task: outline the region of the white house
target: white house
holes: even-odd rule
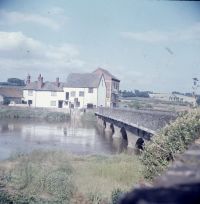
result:
[[[27,78],[26,86],[23,91],[23,95],[24,101],[32,107],[56,108],[89,108],[101,106],[105,107],[106,99],[106,87],[105,80],[103,75],[91,74],[69,74],[68,78],[66,83],[60,83],[58,77],[55,82],[44,82],[43,77],[39,74],[38,80],[33,82],[30,81],[30,75]]]
[[[65,100],[67,102],[73,107],[89,108],[102,106],[105,107],[106,103],[106,87],[104,75],[99,75],[92,73],[78,74],[80,73],[73,73],[68,75],[67,82],[64,86]]]
[[[26,85],[23,91],[23,95],[24,101],[32,107],[36,107],[55,108],[61,108],[65,105],[63,103],[64,99],[64,95],[63,86],[64,84],[59,82],[59,78],[56,79],[56,82],[45,82],[43,81],[43,77],[40,75],[39,74],[38,80],[33,82],[30,81],[30,76],[27,77],[27,80]]]

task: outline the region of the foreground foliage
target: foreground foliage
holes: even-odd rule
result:
[[[93,204],[108,203],[116,203],[118,198],[122,193],[131,189],[135,183],[142,179],[142,166],[137,157],[123,154],[112,156],[78,156],[70,155],[64,152],[51,152],[35,151],[28,155],[22,155],[14,156],[8,160],[0,162],[0,200],[4,203],[84,203]]]
[[[17,157],[19,158],[13,158],[5,163],[6,164],[1,164],[1,185],[5,186],[9,193],[16,199],[23,200],[27,200],[30,202],[35,202],[50,201],[54,203],[64,201],[62,200],[69,201],[71,197],[74,190],[73,177],[73,169],[66,158],[59,154],[49,152],[48,153],[43,153],[33,152],[30,157],[28,155]],[[56,159],[59,155],[59,162]]]
[[[147,145],[143,154],[141,160],[145,167],[144,172],[144,176],[148,179],[152,179],[166,169],[169,164],[174,158],[176,154],[181,153],[196,139],[200,137],[200,111],[198,108],[187,113],[183,113],[182,115],[178,117],[176,121],[168,125],[160,131],[157,135],[153,137],[151,142]]]

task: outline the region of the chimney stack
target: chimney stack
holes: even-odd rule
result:
[[[28,74],[27,76],[26,85],[30,84],[31,80],[30,82],[31,79],[31,76]]]
[[[41,77],[41,83],[43,86],[43,77]]]
[[[57,77],[56,80],[56,86],[59,87],[60,86],[59,77]]]
[[[38,82],[41,81],[41,74],[39,74],[38,78]]]
[[[42,88],[43,84],[43,76],[42,78],[41,73],[38,77],[38,88]]]

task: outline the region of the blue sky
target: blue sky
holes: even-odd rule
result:
[[[69,72],[89,72],[99,67],[105,68],[121,79],[121,89],[133,89],[150,90],[161,92],[179,91],[184,92],[191,91],[192,81],[193,77],[200,77],[200,2],[164,1],[104,0],[99,1],[97,0],[67,0],[0,0],[0,81],[4,81],[9,77],[15,77],[23,78],[29,73],[34,81],[40,72],[43,75],[45,80],[54,80],[58,75],[64,82]]]

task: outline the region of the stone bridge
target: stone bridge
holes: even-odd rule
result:
[[[142,137],[146,140],[150,140],[151,136],[152,136],[163,127],[171,121],[175,120],[177,118],[177,114],[172,112],[157,111],[151,110],[144,110],[122,109],[114,108],[112,109],[108,108],[104,108],[100,107],[95,114],[97,117],[98,124],[104,128],[106,132],[110,134],[115,138],[122,138],[128,141],[128,147],[132,147],[131,148],[135,147],[136,142],[138,138]]]

